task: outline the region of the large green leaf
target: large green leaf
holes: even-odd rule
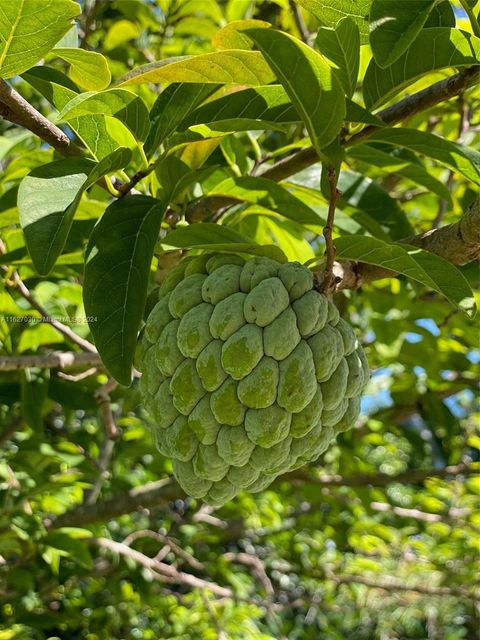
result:
[[[24,232],[26,243],[33,263],[38,272],[43,275],[49,272],[64,247],[74,214],[80,198],[83,185],[94,166],[94,162],[83,158],[68,158],[38,167],[21,182],[18,194],[18,206],[20,223]]]
[[[405,5],[397,0],[373,0],[370,12],[370,42],[374,58],[379,67],[384,68],[396,61],[407,49],[420,32],[434,6],[438,4],[438,0],[410,0],[407,11]]]
[[[343,236],[335,239],[336,253],[336,258],[351,260],[380,266],[406,276],[438,292],[446,298],[454,305],[472,317],[476,311],[473,293],[467,281],[461,272],[454,266],[442,258],[424,250],[406,245],[389,244],[378,239],[362,236]]]
[[[105,365],[110,374],[122,384],[129,385],[138,331],[143,315],[147,292],[148,276],[161,221],[165,207],[161,201],[143,195],[131,195],[111,203],[94,228],[87,248],[83,294],[85,309],[95,343]]]
[[[407,51],[390,66],[386,73],[373,59],[370,63],[365,74],[363,88],[365,104],[369,108],[378,106],[426,73],[450,67],[460,67],[478,64],[480,59],[480,39],[464,31],[442,27],[424,29]]]
[[[205,104],[198,107],[178,124],[178,130],[182,130],[202,124],[217,128],[224,127],[225,131],[229,126],[237,128],[232,130],[266,129],[281,125],[300,122],[301,118],[284,89],[281,85],[272,84],[267,86],[252,88],[237,91],[209,101]],[[380,126],[384,124],[381,120],[356,103],[347,99],[345,119],[350,122],[358,122]]]
[[[328,206],[323,194],[319,191],[318,186],[320,179],[320,171],[318,167],[311,167],[298,174],[293,178],[296,182],[288,182],[289,191],[316,212],[322,224],[326,223],[328,212]],[[389,239],[388,233],[381,228],[369,215],[346,204],[342,209],[337,208],[335,219],[335,227],[342,232],[350,234],[359,233],[364,229],[368,230],[373,235],[385,239]],[[310,173],[313,173],[312,179],[308,178]],[[311,184],[315,185],[313,187],[307,186]],[[345,207],[346,212],[342,211]]]
[[[408,179],[419,185],[423,186],[428,190],[451,203],[451,195],[447,186],[428,172],[420,163],[414,162],[412,158],[406,157],[404,153],[400,154],[392,154],[388,147],[384,148],[378,148],[371,144],[363,144],[351,147],[347,151],[348,157],[378,167],[388,174],[395,173]]]
[[[147,155],[151,155],[170,133],[174,132],[177,127],[188,115],[192,111],[221,86],[208,83],[172,83],[157,98],[150,112],[150,131],[145,142],[144,148]]]
[[[199,244],[240,243],[246,243],[251,242],[251,239],[242,235],[226,226],[219,225],[214,223],[202,223],[198,224],[178,227],[175,230],[168,233],[162,241],[165,244],[178,247],[191,247]]]
[[[73,218],[83,192],[103,176],[126,166],[132,154],[129,149],[119,148],[97,164],[85,158],[68,158],[41,166],[35,169],[21,182],[18,192],[18,206],[20,223],[24,232],[27,247],[36,270],[43,275],[48,274],[64,247],[72,224]]]
[[[45,66],[38,66],[23,74],[23,78],[51,103],[60,112],[68,102],[78,95],[78,87],[64,74],[53,68]],[[95,159],[100,159],[110,154],[119,146],[119,142],[112,136],[103,113],[82,116],[69,120],[69,125],[86,145]]]
[[[366,44],[368,41],[369,30],[368,25],[368,17],[372,0],[296,0],[296,2],[314,15],[323,26],[334,27],[343,17],[350,17],[357,25],[359,29],[362,44]]]
[[[265,57],[280,81],[306,126],[314,146],[319,151],[334,140],[342,127],[346,112],[344,92],[332,69],[321,55],[297,39],[285,33],[268,29],[248,29],[244,32],[253,40]]]
[[[122,78],[121,85],[173,82],[194,83],[236,84],[251,86],[256,86],[268,84],[275,80],[275,76],[261,54],[255,51],[239,50],[225,50],[200,55],[169,59],[144,65],[132,71]]]
[[[52,53],[66,61],[70,64],[70,69],[69,74],[73,81],[83,88],[92,91],[100,91],[106,88],[110,84],[111,74],[105,57],[99,53],[78,48],[62,48],[56,47]]]
[[[281,85],[270,85],[236,91],[212,100],[197,108],[179,123],[179,129],[182,130],[200,124],[209,124],[244,119],[250,122],[254,120],[275,123],[289,123],[300,122],[301,118],[291,103],[287,94]]]
[[[462,174],[476,184],[480,184],[480,153],[466,146],[451,141],[431,133],[409,128],[392,128],[390,129],[378,129],[369,137],[370,141],[382,142],[406,148],[429,157]]]
[[[434,6],[429,15],[425,24],[425,28],[438,27],[455,27],[456,23],[456,19],[454,10],[449,0],[439,0]]]
[[[412,228],[407,217],[398,203],[380,186],[368,177],[353,171],[342,171],[339,178],[339,188],[342,194],[340,199],[339,206],[348,211],[350,207],[358,211],[366,213],[368,217],[354,217],[368,232],[377,237],[381,237],[375,227],[371,222],[373,220],[392,240],[401,239],[413,233]]]
[[[70,0],[3,0],[0,4],[0,77],[5,78],[13,77],[27,70],[44,57],[71,27],[73,19],[81,13],[80,5]]]
[[[346,94],[350,97],[354,94],[356,87],[358,75],[360,59],[360,38],[357,24],[349,16],[340,20],[335,28],[325,27],[321,27],[318,32],[315,43],[318,50],[336,65],[338,77],[343,87]]]
[[[150,127],[147,107],[141,98],[130,91],[125,89],[115,88],[100,92],[88,92],[80,94],[68,102],[63,108],[58,117],[60,121],[67,121],[87,115],[98,114],[114,117],[124,124],[138,140],[145,140]]]
[[[245,202],[258,205],[268,210],[273,211],[289,219],[301,224],[320,225],[322,221],[315,212],[298,198],[291,194],[283,186],[265,178],[245,176],[228,178],[220,182],[208,191],[207,195],[224,195]]]
[[[163,245],[168,247],[187,248],[205,249],[213,251],[224,251],[246,253],[256,255],[263,255],[271,258],[283,263],[288,260],[282,250],[278,247],[273,245],[258,245],[249,238],[244,236],[230,228],[212,223],[201,223],[178,228],[166,235],[162,242]]]

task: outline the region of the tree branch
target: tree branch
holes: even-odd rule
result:
[[[63,131],[46,118],[31,105],[6,82],[0,78],[0,116],[12,123],[23,127],[31,131],[54,148],[61,154],[65,156],[76,155],[82,155],[83,151],[73,143]]]
[[[430,107],[454,97],[480,82],[480,66],[474,66],[450,77],[440,81],[412,95],[405,98],[381,111],[376,114],[385,124],[394,125]],[[276,181],[280,181],[318,162],[319,158],[313,147],[309,147],[293,154],[279,161],[264,171],[260,176]],[[376,131],[379,127],[369,126],[364,129],[347,141],[347,145],[359,143]]]
[[[365,474],[361,473],[348,476],[336,475],[338,474],[313,476],[303,471],[297,470],[278,479],[292,481],[292,484],[312,484],[335,487],[381,487],[396,483],[411,484],[420,484],[429,478],[435,477],[442,479],[452,476],[480,474],[480,467],[477,465],[458,464],[460,465],[449,466],[439,469],[435,468],[425,469],[413,469],[395,475],[391,475],[383,473],[373,474]]]
[[[176,482],[172,478],[149,483],[131,490],[125,494],[115,496],[108,500],[92,505],[82,504],[45,523],[46,528],[57,528],[65,526],[87,526],[100,521],[109,520],[124,514],[133,512],[139,509],[167,508],[171,502],[185,497],[184,493]],[[462,464],[441,469],[424,469],[410,470],[396,475],[380,474],[356,474],[351,476],[327,475],[313,476],[305,472],[298,470],[280,477],[276,482],[289,482],[293,485],[298,486],[309,484],[336,487],[346,486],[355,487],[384,486],[395,483],[418,484],[431,477],[446,478],[450,476],[480,474],[480,468],[476,465],[469,465]]]
[[[469,509],[461,508],[450,508],[447,514],[441,514],[437,513],[425,512],[415,508],[407,508],[401,507],[387,503],[374,501],[370,503],[370,508],[379,512],[389,512],[399,517],[409,518],[425,522],[450,522],[456,518],[461,518],[471,514],[473,512]]]
[[[376,114],[385,124],[394,125],[422,111],[458,95],[480,82],[480,66],[475,66],[461,71],[422,90],[413,94],[386,108]],[[278,182],[283,180],[318,162],[320,158],[313,147],[308,147],[280,160],[266,169],[260,176]],[[221,210],[238,203],[238,200],[222,196],[207,196],[189,204],[184,215],[189,223],[196,223],[214,216]],[[343,144],[347,146],[361,142],[378,129],[378,127],[368,126]]]
[[[11,356],[0,356],[0,371],[11,371],[20,370],[32,367],[59,369],[65,369],[78,366],[98,366],[102,364],[99,354],[91,352],[90,353],[65,351],[52,351],[52,352],[39,355]]]
[[[207,589],[218,597],[234,597],[233,591],[229,588],[224,587],[178,570],[172,566],[149,557],[125,544],[108,539],[108,538],[99,537],[87,539],[90,543],[130,559],[151,571],[157,580],[178,584],[183,584],[193,588]]]
[[[422,248],[443,258],[454,265],[463,265],[480,259],[480,199],[476,199],[467,209],[458,222],[425,232],[402,240],[400,243]],[[335,262],[334,269],[335,276],[340,279],[337,289],[356,289],[369,282],[380,279],[394,277],[396,273],[379,266],[348,261]]]
[[[141,508],[149,509],[156,508],[168,508],[171,503],[178,499],[184,498],[185,494],[176,482],[168,478],[131,489],[126,494],[116,495],[110,499],[92,505],[82,504],[45,523],[46,528],[58,528],[64,526],[75,526],[70,523],[76,522],[78,525],[87,526],[97,522],[112,519],[121,515],[133,512]]]
[[[412,591],[431,596],[453,596],[469,598],[480,603],[480,596],[471,591],[461,587],[451,587],[435,586],[416,584],[407,584],[395,578],[381,579],[380,580],[358,575],[330,575],[329,577],[335,582],[339,584],[362,584],[366,586],[390,592],[405,591]]]
[[[177,556],[187,562],[193,569],[201,571],[205,568],[203,564],[190,554],[183,549],[169,537],[157,531],[149,530],[137,530],[130,534],[123,540],[123,544],[130,546],[135,540],[143,538],[150,538],[156,540],[167,548],[168,552],[172,552]],[[157,554],[156,559],[159,559],[159,554]]]

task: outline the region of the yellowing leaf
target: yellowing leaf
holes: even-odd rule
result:
[[[105,89],[110,84],[111,74],[105,57],[98,53],[77,48],[56,48],[53,53],[68,62],[70,65],[69,75],[74,82],[81,87],[90,91],[99,91]]]

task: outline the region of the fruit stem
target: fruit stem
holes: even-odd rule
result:
[[[337,202],[341,194],[337,187],[337,175],[334,166],[328,167],[328,179],[330,191],[330,195],[328,212],[326,224],[323,230],[323,235],[325,239],[325,249],[326,261],[322,289],[326,296],[332,296],[336,287],[336,282],[333,271],[336,252],[335,246],[333,242],[332,233]]]

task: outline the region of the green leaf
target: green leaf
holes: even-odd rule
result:
[[[212,128],[228,130],[240,130],[267,129],[282,125],[300,122],[301,117],[291,102],[289,97],[282,86],[273,84],[266,86],[235,91],[198,107],[178,124],[179,131],[202,124],[205,124]],[[381,120],[353,101],[346,99],[346,120],[379,126],[385,126]]]
[[[220,225],[213,223],[203,223],[179,227],[167,234],[162,240],[162,244],[183,248],[187,248],[199,245],[226,243],[249,243],[251,240],[226,226]]]
[[[52,53],[66,61],[70,64],[70,69],[69,74],[72,80],[81,87],[90,91],[100,91],[106,88],[110,84],[111,74],[105,57],[99,53],[78,48],[55,48]]]
[[[58,117],[59,121],[68,121],[85,115],[98,114],[114,117],[122,122],[138,140],[145,140],[149,130],[149,117],[147,108],[142,99],[130,91],[125,89],[114,88],[101,92],[86,92],[75,97],[64,106]]]
[[[119,147],[112,153],[102,159],[92,170],[83,186],[83,191],[94,185],[98,180],[104,176],[124,168],[128,165],[132,157],[132,153],[129,148]]]
[[[237,50],[226,50],[192,56],[185,56],[181,58],[172,58],[138,67],[122,78],[120,84],[124,85],[169,82],[194,83],[237,84],[251,86],[267,85],[275,80],[275,76],[261,54],[255,51]]]
[[[379,67],[384,68],[396,61],[408,48],[421,31],[433,7],[438,4],[437,0],[409,0],[408,10],[405,10],[405,5],[395,0],[373,0],[370,12],[370,42],[374,58]]]
[[[54,106],[59,112],[71,100],[78,95],[78,87],[64,74],[55,69],[45,66],[34,68],[23,74],[23,78],[30,84]],[[95,159],[100,159],[110,154],[119,146],[119,142],[111,136],[104,114],[92,114],[70,119],[69,124],[91,152]]]
[[[321,27],[318,32],[316,37],[315,44],[319,51],[335,64],[338,70],[337,74],[346,94],[350,97],[354,94],[356,87],[359,69],[360,57],[360,37],[357,24],[349,16],[340,20],[335,28]]]
[[[386,73],[373,59],[369,64],[364,79],[363,90],[365,103],[368,108],[377,107],[391,97],[426,73],[450,67],[459,67],[475,65],[480,59],[480,39],[462,30],[439,27],[423,30],[418,38],[413,42],[405,53],[392,64]]]
[[[363,228],[376,237],[389,240],[389,225],[391,218],[390,212],[383,216],[381,225],[365,211],[370,205],[370,197],[366,203],[361,202],[363,209],[357,208],[346,200],[340,201],[335,217],[335,228],[348,234],[361,233]],[[323,195],[317,188],[320,181],[320,168],[313,166],[295,175],[295,182],[288,183],[288,187],[291,192],[316,212],[322,224],[326,223],[328,211],[327,203]],[[371,205],[374,210],[374,214],[383,213],[377,203],[378,210],[374,206],[372,197]],[[345,178],[344,174],[351,173],[343,171],[340,177]],[[310,185],[314,185],[311,189]]]
[[[262,52],[279,79],[305,124],[315,148],[319,151],[333,141],[341,129],[346,111],[344,91],[331,68],[319,54],[305,44],[285,33],[268,29],[248,29],[245,33],[251,38]]]
[[[412,234],[413,230],[405,214],[397,201],[390,197],[388,193],[368,177],[353,171],[342,171],[339,178],[339,188],[341,192],[340,207],[347,205],[359,211],[366,213],[369,217],[355,217],[360,224],[373,235],[380,236],[371,221],[375,221],[388,236],[394,240],[403,238]]]
[[[81,13],[81,8],[77,3],[70,0],[2,0],[0,8],[0,78],[11,78],[27,70],[43,58],[72,26],[72,20]]]
[[[287,218],[301,224],[317,225],[321,224],[321,220],[316,213],[299,199],[290,193],[282,186],[266,178],[245,176],[227,178],[213,187],[205,195],[224,195],[245,202],[258,205],[270,211],[274,211]]]
[[[375,126],[384,127],[385,123],[381,119],[371,112],[355,102],[347,98],[346,101],[346,115],[345,120],[348,122],[361,123]]]
[[[451,195],[447,186],[433,176],[420,164],[415,162],[401,154],[393,154],[385,150],[369,144],[362,144],[348,149],[346,154],[351,158],[378,167],[383,170],[388,174],[395,173],[408,179],[419,185],[423,186],[428,190],[451,203]]]
[[[129,41],[138,38],[141,30],[139,25],[127,20],[123,20],[116,18],[112,23],[105,37],[103,44],[105,51],[109,51],[118,47],[123,46]]]
[[[165,207],[163,203],[153,198],[141,195],[130,195],[114,202],[109,206],[94,228],[86,252],[83,296],[86,315],[90,319],[90,328],[98,350],[107,369],[120,383],[128,386],[131,381],[131,372],[138,331],[143,315],[147,292],[148,277],[154,249]]]
[[[240,49],[249,50],[253,49],[253,42],[243,32],[250,28],[271,28],[272,24],[262,20],[248,19],[231,22],[216,32],[212,40],[212,45],[217,49],[223,50]]]
[[[214,251],[222,251],[253,254],[254,255],[263,255],[271,258],[283,263],[288,260],[282,250],[278,247],[273,245],[258,245],[248,238],[225,226],[218,225],[214,223],[201,223],[178,228],[166,235],[162,240],[162,245],[170,247],[203,249]]]
[[[370,142],[382,142],[406,148],[429,157],[450,168],[457,171],[476,184],[480,184],[480,153],[466,146],[451,141],[431,133],[409,128],[392,128],[390,129],[380,129],[374,132],[369,138]]]
[[[82,158],[67,158],[35,168],[21,183],[18,192],[18,204],[20,223],[24,232],[27,247],[37,272],[44,275],[50,271],[65,244],[75,211],[82,193],[82,187],[94,165],[92,161]]]
[[[218,89],[221,85],[198,83],[172,83],[157,98],[150,112],[150,130],[144,145],[145,153],[149,156],[153,153],[169,134],[176,130],[178,126],[193,110]]]
[[[41,166],[35,169],[21,182],[18,193],[18,206],[20,223],[24,233],[27,247],[33,263],[38,273],[45,275],[49,273],[63,249],[72,225],[73,218],[83,192],[103,176],[127,165],[131,157],[131,150],[124,148],[119,148],[97,164],[85,158],[68,158]]]
[[[67,33],[55,44],[54,49],[61,48],[78,48],[79,42],[79,37],[77,24],[75,23]]]
[[[251,121],[256,120],[274,123],[289,123],[300,122],[301,118],[291,103],[287,94],[281,85],[270,85],[247,89],[236,91],[210,101],[196,109],[180,122],[179,131],[200,124],[209,124],[223,122],[245,120]]]
[[[389,244],[378,239],[362,236],[344,236],[335,239],[336,253],[336,258],[358,261],[383,267],[406,276],[441,294],[457,307],[471,317],[475,315],[476,309],[472,291],[467,281],[457,268],[442,258],[424,250],[406,245]]]
[[[334,27],[343,17],[350,17],[357,25],[359,29],[362,44],[368,43],[369,30],[368,25],[368,17],[372,0],[296,0],[296,2],[316,17],[323,26]]]
[[[49,546],[49,548],[56,549],[63,557],[69,557],[80,565],[85,567],[88,569],[93,567],[93,562],[89,550],[87,541],[83,540],[81,538],[72,536],[64,531],[57,531],[49,532],[45,541]]]
[[[441,0],[433,7],[425,24],[425,28],[438,27],[455,27],[456,21],[454,10],[449,0]]]

